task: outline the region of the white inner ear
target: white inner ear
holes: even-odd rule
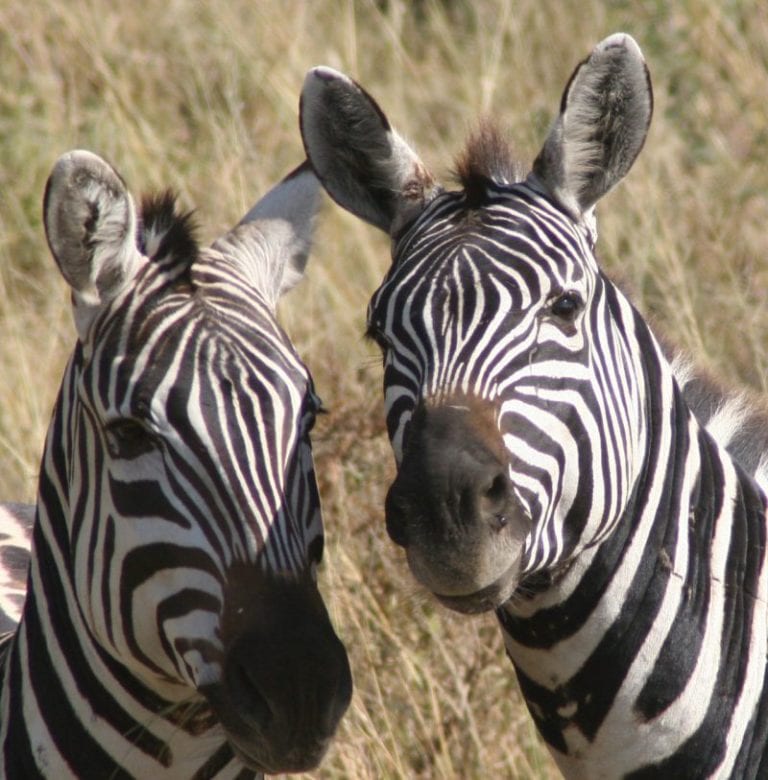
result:
[[[98,156],[84,150],[75,150],[60,157],[50,175],[46,192],[44,219],[49,246],[62,274],[73,291],[74,318],[79,337],[84,340],[97,311],[121,292],[134,276],[143,258],[136,246],[136,213],[133,201],[122,180],[113,168]]]
[[[562,101],[564,108],[554,124],[535,166],[536,174],[549,190],[576,218],[580,218],[603,196],[626,175],[643,145],[651,118],[653,101],[647,69],[640,49],[630,36],[620,33],[609,37],[597,45],[587,60],[575,70]]]
[[[92,192],[83,193],[96,207],[100,216],[92,238],[93,250],[89,271],[88,283],[76,291],[83,302],[89,305],[104,304],[118,295],[133,277],[137,271],[141,256],[136,247],[136,228],[137,219],[133,201],[129,193],[125,192],[124,197],[116,198],[102,187],[92,186]]]
[[[600,146],[594,142],[595,128],[600,126],[602,115],[601,107],[595,87],[606,75],[598,69],[591,69],[582,76],[583,66],[573,83],[566,109],[562,116],[564,142],[562,147],[565,178],[568,183],[567,189],[575,194],[581,191],[585,183],[598,169],[602,157]]]

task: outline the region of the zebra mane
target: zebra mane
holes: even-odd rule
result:
[[[474,208],[482,205],[486,198],[487,186],[490,181],[499,184],[510,184],[524,179],[523,167],[513,154],[512,148],[505,135],[493,121],[486,119],[481,121],[475,130],[469,135],[464,148],[456,160],[455,177],[463,188],[469,208]]]
[[[728,381],[695,363],[691,356],[678,346],[662,325],[646,312],[644,316],[659,344],[687,404],[701,426],[705,428],[715,440],[725,448],[739,465],[768,491],[768,401],[756,391],[750,391],[731,385]],[[619,289],[630,301],[638,301],[638,296],[630,280],[617,269],[612,269],[610,275],[603,272],[604,279]]]
[[[764,489],[768,489],[768,403],[758,393],[732,387],[721,378],[698,366],[682,351],[670,348],[664,340],[660,339],[680,388],[687,404],[699,422],[731,455],[734,459],[747,473],[751,474]]]
[[[177,210],[177,194],[170,190],[160,192],[144,196],[141,203],[138,242],[140,250],[152,260],[162,261],[174,265],[178,263],[190,267],[199,254],[199,245],[196,237],[197,227],[193,217],[193,212],[181,212]]]

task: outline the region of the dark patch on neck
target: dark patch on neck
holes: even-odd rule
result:
[[[176,194],[169,190],[146,196],[142,198],[138,236],[138,244],[141,251],[149,256],[151,260],[175,265],[182,264],[189,267],[198,256],[199,246],[196,237],[197,226],[194,221],[192,212],[181,212],[177,210]]]
[[[484,119],[469,137],[464,149],[457,159],[455,175],[464,191],[468,208],[479,208],[487,202],[489,184],[511,184],[522,179],[521,167],[513,155],[511,146],[498,127],[490,121]]]

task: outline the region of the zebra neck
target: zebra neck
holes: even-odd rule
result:
[[[595,777],[599,767],[611,767],[610,776],[620,776],[642,766],[664,767],[659,776],[677,776],[694,766],[693,776],[707,776],[720,765],[745,766],[756,759],[749,753],[754,742],[744,729],[768,732],[768,708],[764,702],[767,585],[763,557],[766,544],[765,497],[752,478],[746,474],[695,420],[670,373],[661,368],[651,385],[648,445],[641,477],[614,533],[581,556],[558,581],[521,608],[513,603],[498,612],[509,656],[515,664],[521,688],[538,727],[565,771]],[[729,722],[738,706],[746,709],[742,732],[729,733]]]
[[[41,476],[40,511],[33,538],[34,550],[23,616],[6,654],[0,703],[0,776],[9,778],[48,777],[136,777],[173,778],[198,776],[233,776],[242,769],[212,718],[209,708],[198,703],[184,706],[168,702],[151,691],[126,668],[99,647],[83,621],[69,578],[68,550],[61,548],[67,534],[55,534],[50,528],[62,528],[63,518],[50,516],[45,507],[53,486]]]

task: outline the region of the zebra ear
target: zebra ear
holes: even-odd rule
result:
[[[98,156],[87,151],[75,150],[62,155],[54,166],[46,186],[43,208],[44,223],[48,244],[61,273],[72,289],[75,323],[80,339],[84,340],[90,325],[98,310],[115,297],[134,276],[142,256],[136,247],[136,214],[133,201],[122,179],[113,168]]]
[[[334,200],[349,211],[391,235],[418,214],[439,191],[439,187],[418,156],[390,125],[384,113],[372,98],[355,82],[343,74],[326,67],[317,67],[307,73],[300,101],[300,126],[306,153],[323,185]]]
[[[563,206],[579,219],[603,196],[627,174],[644,143],[652,116],[653,98],[649,73],[639,46],[629,35],[618,33],[603,40],[575,70],[562,97],[560,111],[533,166],[533,174]]]
[[[298,283],[304,274],[311,246],[315,217],[321,202],[321,187],[307,160],[261,198],[234,228],[215,242],[212,247],[238,264],[257,289],[261,291],[274,310],[279,298]]]

